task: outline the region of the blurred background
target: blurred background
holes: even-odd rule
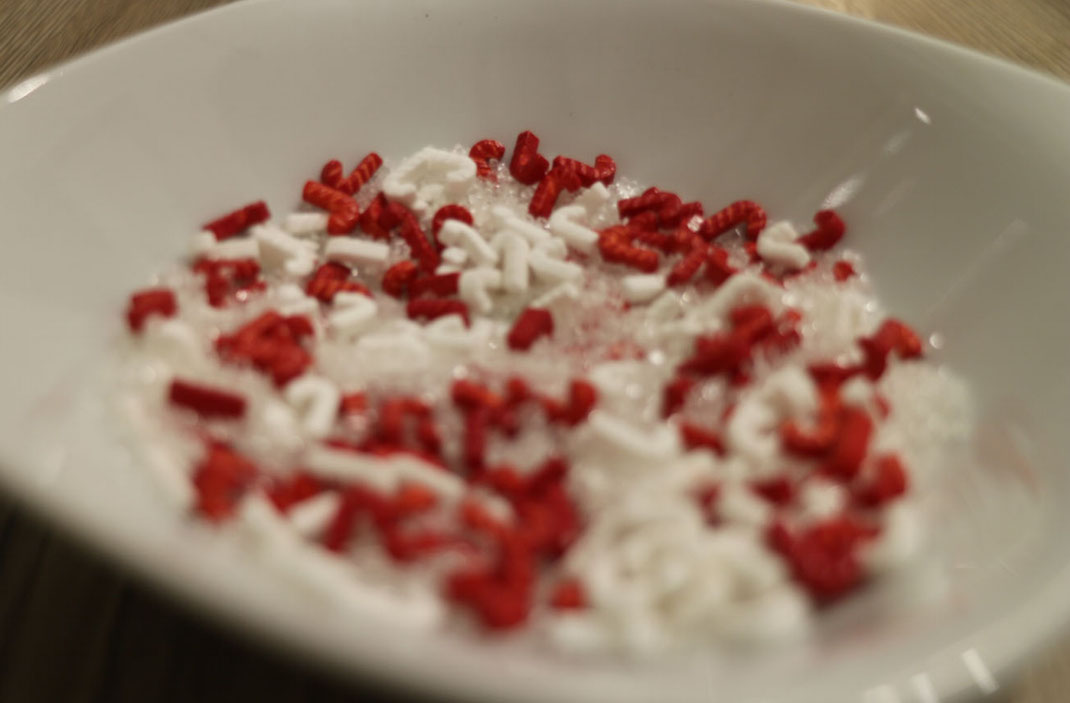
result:
[[[396,701],[382,691],[356,689],[324,678],[318,672],[261,649],[165,601],[39,522],[0,495],[0,702],[223,701]],[[980,50],[1070,81],[1070,0],[793,0],[909,29]],[[231,0],[0,0],[0,89],[56,63],[157,24],[223,4]],[[1070,638],[1029,665],[1019,682],[999,692],[987,703],[1057,703],[1070,699]]]

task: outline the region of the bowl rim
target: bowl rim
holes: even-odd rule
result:
[[[28,479],[28,473],[9,468],[19,462],[0,446],[0,492],[26,512],[155,591],[162,592],[191,616],[222,624],[232,634],[259,647],[264,641],[298,660],[346,679],[385,684],[397,690],[425,694],[430,692],[466,700],[485,699],[489,692],[472,686],[444,691],[435,687],[447,683],[434,678],[406,677],[404,669],[385,671],[341,657],[272,625],[253,608],[242,608],[216,598],[199,584],[171,577],[159,561],[148,558],[151,547],[82,502],[48,490]],[[1070,561],[1038,589],[1034,597],[1016,604],[958,641],[930,654],[921,675],[939,670],[926,701],[964,700],[999,689],[1018,674],[1031,656],[1053,644],[1070,627]],[[963,65],[978,66],[1006,81],[1066,100],[1070,119],[1070,85],[1059,77],[949,41],[888,24],[790,0],[673,0],[673,3],[763,7],[762,11],[815,18],[836,31],[866,34],[875,41],[907,43],[918,50]],[[178,34],[228,15],[255,12],[264,7],[287,5],[311,9],[306,0],[240,0],[198,11],[105,44],[21,78],[0,90],[0,111],[18,109],[18,103],[49,82],[72,79],[112,55],[168,35]],[[866,690],[842,692],[856,701]],[[983,662],[976,652],[985,650]]]

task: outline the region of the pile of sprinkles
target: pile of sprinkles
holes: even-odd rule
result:
[[[190,258],[130,297],[121,400],[161,485],[183,511],[221,529],[234,529],[300,579],[343,601],[383,603],[413,627],[475,626],[487,632],[528,630],[567,652],[653,652],[715,640],[767,641],[797,636],[820,610],[912,559],[924,536],[916,500],[922,474],[939,470],[940,448],[968,434],[965,393],[959,381],[926,358],[927,346],[909,325],[886,314],[872,294],[858,256],[836,252],[848,229],[838,213],[822,209],[802,231],[744,199],[712,212],[669,191],[622,182],[612,157],[548,159],[534,133],[522,132],[511,151],[493,138],[450,150],[427,147],[391,166],[370,152],[349,171],[334,159],[301,188],[302,208],[276,221],[265,202],[252,203],[205,224],[192,238]]]

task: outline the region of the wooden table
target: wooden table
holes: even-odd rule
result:
[[[236,638],[161,599],[0,499],[0,701],[11,703],[114,701],[330,701],[383,699],[377,692],[344,686]],[[1019,62],[1070,80],[1070,1],[1058,0],[798,0],[931,34]],[[0,0],[0,87],[64,59],[145,28],[229,0]],[[1007,703],[1054,703],[1070,699],[1070,640],[1030,666],[1019,685],[1004,692]]]

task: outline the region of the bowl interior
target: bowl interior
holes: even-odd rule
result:
[[[268,0],[242,3],[138,38],[15,87],[0,102],[0,212],[5,213],[5,256],[0,257],[0,305],[5,323],[0,382],[0,478],[12,491],[178,594],[343,668],[489,700],[850,701],[875,688],[925,701],[927,687],[945,697],[983,692],[1066,617],[1070,516],[1058,507],[1070,499],[1066,473],[1070,335],[1061,303],[1069,299],[1070,135],[1070,91],[1048,80],[933,42],[809,10],[774,3],[604,0],[495,3],[488,0],[327,1],[307,3]],[[863,252],[888,306],[938,338],[942,356],[971,382],[982,411],[974,455],[940,487],[941,514],[934,539],[939,564],[828,614],[813,643],[771,652],[711,655],[653,665],[581,664],[536,655],[519,645],[461,642],[446,635],[414,638],[374,611],[344,620],[264,573],[233,546],[175,518],[119,443],[108,409],[106,363],[126,293],[183,251],[188,235],[208,215],[263,196],[278,213],[297,205],[300,184],[330,157],[352,159],[372,149],[396,158],[427,144],[469,144],[488,135],[507,142],[522,128],[537,131],[549,153],[614,154],[622,173],[715,205],[748,196],[760,200],[772,214],[802,223],[817,209],[834,204],[850,224],[850,246]]]

